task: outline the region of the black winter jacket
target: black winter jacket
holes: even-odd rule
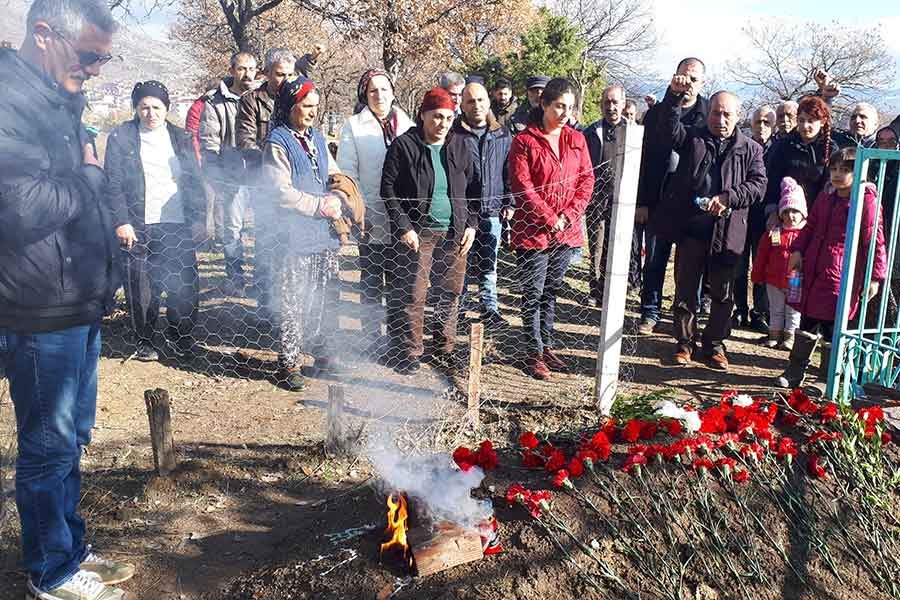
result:
[[[766,216],[776,211],[780,200],[780,187],[782,179],[787,176],[794,178],[803,189],[806,197],[808,211],[811,210],[814,202],[829,180],[829,169],[823,164],[826,151],[826,140],[821,137],[812,144],[807,144],[802,141],[798,132],[795,130],[776,140],[767,154],[766,163],[768,182],[764,203]],[[828,145],[832,152],[837,146],[832,143]]]
[[[108,138],[104,163],[108,179],[105,197],[109,207],[114,228],[124,224],[131,224],[139,235],[144,226],[145,204],[145,177],[140,155],[139,121],[135,119],[121,124],[112,131]],[[206,198],[199,175],[199,169],[190,134],[167,121],[166,126],[181,169],[181,175],[178,186],[185,213],[185,224],[205,223]]]
[[[0,109],[0,327],[23,332],[45,332],[96,323],[111,306],[114,292],[113,231],[99,197],[106,177],[100,168],[83,164],[83,148],[88,141],[80,119],[84,104],[83,96],[69,96],[19,58],[16,51],[4,48],[0,53],[0,69],[16,84],[7,87]]]
[[[380,192],[385,202],[393,236],[398,239],[409,230],[419,232],[427,222],[434,185],[434,172],[432,167],[430,150],[426,145],[419,127],[413,127],[395,140],[388,149],[383,166]],[[458,243],[461,239],[465,228],[478,228],[479,219],[481,186],[470,151],[463,139],[451,131],[447,137],[441,152],[448,179],[448,194],[451,200],[452,216],[449,233]]]
[[[651,216],[650,228],[653,233],[665,239],[677,242],[683,237],[689,221],[703,212],[693,203],[697,196],[710,194],[704,187],[709,185],[709,175],[719,182],[719,193],[725,196],[732,211],[729,216],[715,219],[709,255],[734,260],[744,252],[748,222],[748,210],[754,204],[761,202],[766,186],[766,175],[761,146],[736,129],[733,140],[718,160],[719,174],[712,174],[710,170],[715,158],[717,140],[703,123],[702,127],[685,127],[680,118],[680,96],[669,91],[659,105],[658,137],[679,155],[677,170],[667,181],[661,202]]]
[[[502,209],[514,206],[513,199],[510,191],[507,159],[512,142],[512,136],[507,128],[503,127],[493,116],[489,114],[487,128],[482,138],[477,136],[461,116],[454,125],[453,132],[464,140],[472,155],[473,162],[481,187],[481,215],[487,217],[497,217]]]
[[[637,205],[653,209],[659,203],[667,173],[674,170],[673,159],[673,149],[670,141],[659,134],[660,126],[664,129],[668,126],[661,106],[657,104],[648,110],[643,119],[644,130],[640,171],[638,187]],[[678,110],[683,127],[698,130],[705,126],[709,108],[708,99],[699,95],[695,104],[686,111]]]

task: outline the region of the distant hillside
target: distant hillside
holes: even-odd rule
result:
[[[155,79],[163,82],[174,92],[192,92],[200,73],[189,58],[189,50],[185,45],[171,41],[155,39],[138,30],[123,26],[115,37],[112,53],[117,57],[104,67],[102,74],[97,80],[88,83],[90,87],[113,84],[117,87],[128,88],[136,81]],[[4,16],[0,20],[0,40],[8,40],[15,48],[20,45],[24,36],[26,15],[30,0],[0,0],[0,9]]]

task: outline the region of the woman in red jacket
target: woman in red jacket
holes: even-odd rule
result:
[[[529,342],[527,362],[529,372],[533,377],[544,380],[549,379],[551,370],[564,371],[567,366],[553,350],[553,341],[556,295],[561,285],[573,251],[583,245],[581,220],[592,193],[594,178],[590,156],[583,135],[567,124],[575,107],[575,93],[572,84],[565,79],[557,78],[550,81],[544,89],[540,105],[531,111],[527,128],[515,137],[509,155],[509,172],[512,190],[516,198],[516,211],[512,223],[511,244],[516,253],[523,294],[522,318]]]

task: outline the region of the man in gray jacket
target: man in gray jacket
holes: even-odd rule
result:
[[[217,200],[224,204],[225,222],[224,250],[226,266],[226,282],[224,288],[227,293],[241,295],[245,285],[243,270],[244,261],[241,234],[244,227],[244,216],[249,204],[249,196],[246,189],[241,189],[246,174],[244,158],[237,145],[236,120],[242,95],[253,88],[257,69],[256,59],[250,53],[238,52],[231,57],[229,77],[222,81],[215,93],[207,98],[200,125],[199,138],[204,170],[216,192]]]

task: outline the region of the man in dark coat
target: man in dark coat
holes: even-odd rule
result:
[[[519,106],[518,102],[513,93],[511,81],[502,78],[497,80],[492,90],[492,95],[491,110],[498,123],[503,127],[510,128],[510,120],[517,110]]]
[[[527,78],[526,83],[526,102],[519,103],[518,107],[510,118],[508,123],[511,133],[515,135],[525,130],[528,123],[528,116],[531,110],[540,105],[541,98],[543,91],[550,79],[551,78],[543,75],[536,75]]]
[[[115,287],[113,229],[100,199],[106,178],[88,142],[81,118],[85,103],[82,85],[108,63],[116,24],[103,0],[35,0],[29,9],[25,37],[20,50],[0,49],[0,66],[15,84],[7,87],[0,111],[0,368],[7,376],[17,422],[16,500],[21,527],[22,553],[29,597],[122,600],[124,592],[104,585],[102,581],[124,581],[134,573],[131,566],[99,561],[85,542],[85,520],[77,513],[81,492],[80,456],[90,439],[95,419],[101,317],[112,308]]]
[[[470,150],[478,179],[481,185],[481,207],[475,241],[467,259],[465,290],[470,283],[477,283],[479,290],[482,320],[487,327],[495,328],[502,326],[504,322],[500,314],[497,291],[497,263],[501,237],[501,222],[510,220],[514,211],[514,202],[510,191],[507,159],[512,140],[509,130],[497,121],[491,111],[489,97],[483,84],[471,83],[465,86],[462,96],[462,115],[457,119],[452,131],[463,139]]]
[[[602,92],[601,103],[603,117],[587,128],[584,133],[594,170],[595,181],[593,193],[585,214],[591,259],[590,295],[593,302],[598,306],[602,303],[606,268],[606,255],[608,247],[613,196],[617,183],[613,181],[615,171],[613,162],[618,142],[623,138],[626,122],[623,116],[626,100],[624,88],[619,85],[610,85]],[[634,275],[630,272],[629,284],[633,281]]]
[[[674,172],[678,159],[671,146],[670,138],[659,134],[663,113],[658,104],[653,104],[643,118],[644,132],[636,215],[636,224],[646,224],[656,210],[667,174]],[[646,335],[653,332],[660,318],[662,295],[666,269],[671,252],[673,240],[655,235],[647,235],[645,260],[641,293],[642,319],[638,327],[639,334]],[[696,58],[685,58],[678,64],[676,75],[689,78],[691,85],[680,97],[682,103],[679,111],[681,122],[686,128],[697,128],[705,125],[708,109],[708,100],[700,95],[706,70],[703,62]]]
[[[762,148],[737,129],[740,105],[738,98],[732,93],[722,91],[711,96],[706,126],[687,127],[681,122],[682,97],[693,85],[688,75],[675,75],[664,99],[659,105],[658,135],[679,156],[677,169],[667,183],[659,206],[649,224],[652,234],[677,243],[675,279],[676,291],[674,314],[676,345],[674,362],[686,366],[691,360],[699,334],[696,314],[698,309],[697,289],[706,271],[712,303],[709,320],[702,334],[703,356],[710,367],[719,370],[728,370],[724,341],[730,330],[735,269],[745,246],[749,208],[762,201],[767,182]],[[705,210],[696,203],[697,198],[708,200]]]

